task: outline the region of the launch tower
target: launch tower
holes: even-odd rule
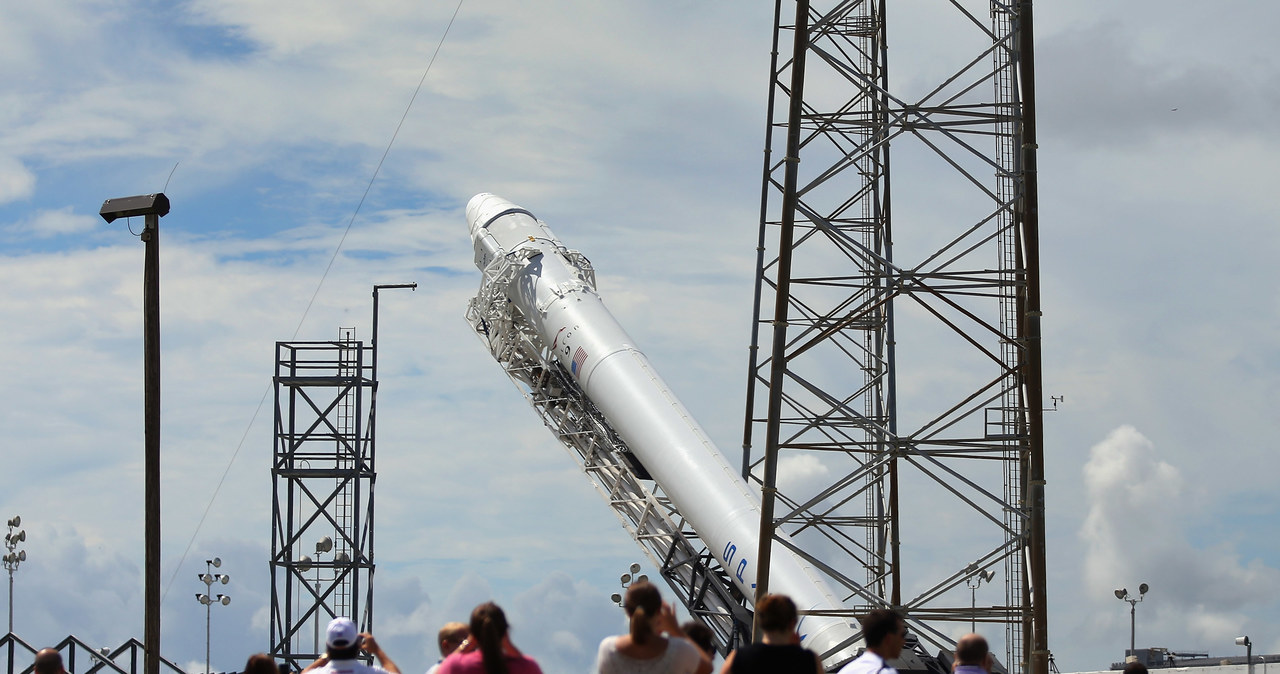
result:
[[[949,649],[974,620],[1011,672],[1047,673],[1041,371],[1033,52],[1030,0],[955,0],[933,3],[887,2],[883,0],[778,0],[761,205],[758,276],[741,469],[764,493],[761,541],[781,532],[841,590],[851,618],[879,606],[901,610],[923,653]],[[761,545],[758,589],[768,588],[767,545]],[[990,591],[966,583],[990,579]]]

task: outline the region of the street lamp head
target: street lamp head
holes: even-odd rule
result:
[[[106,200],[100,210],[100,215],[108,224],[121,217],[152,215],[162,216],[167,215],[170,209],[170,202],[162,192],[154,194],[133,196]]]
[[[1114,591],[1115,597],[1124,601],[1128,595],[1127,589],[1121,588]]]

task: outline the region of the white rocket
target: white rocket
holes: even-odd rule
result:
[[[504,256],[515,268],[502,279],[505,289],[500,289],[550,348],[551,359],[570,374],[690,524],[742,592],[754,604],[760,513],[759,500],[680,402],[603,303],[586,275],[551,231],[530,212],[498,196],[480,193],[471,199],[466,210],[477,265],[482,271]],[[832,611],[844,608],[815,569],[784,546],[775,542],[770,567],[770,590],[790,596],[800,610]],[[858,628],[843,617],[803,615],[800,628],[804,646],[823,654],[855,634]],[[853,643],[823,658],[829,666],[852,658],[860,643]]]

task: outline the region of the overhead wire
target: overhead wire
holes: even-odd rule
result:
[[[325,268],[291,338],[296,339],[336,260],[392,148],[441,50],[465,0],[459,0],[427,65],[390,139]],[[194,544],[232,467],[243,447],[272,387],[268,385],[261,397],[227,465],[218,481],[197,525],[162,595],[162,599],[167,596]]]

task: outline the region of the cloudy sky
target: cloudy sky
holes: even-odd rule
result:
[[[586,670],[602,635],[622,630],[622,616],[607,598],[639,550],[468,329],[461,315],[478,282],[461,210],[474,192],[494,191],[530,208],[596,264],[601,294],[715,440],[728,449],[739,442],[773,3],[673,0],[638,3],[390,0],[374,3],[219,0],[50,0],[0,5],[0,284],[0,336],[9,384],[0,394],[5,443],[0,516],[22,515],[29,558],[14,575],[15,633],[38,645],[72,634],[102,647],[142,636],[141,222],[104,224],[96,214],[103,199],[164,190],[174,206],[162,223],[164,656],[194,670],[203,668],[203,608],[194,601],[205,559],[221,556],[234,603],[213,609],[213,669],[231,670],[268,645],[272,349],[276,340],[333,338],[345,326],[368,338],[373,284],[417,281],[419,289],[382,295],[375,630],[408,674],[434,660],[433,631],[490,596],[509,609],[518,643],[553,671]],[[1036,6],[1046,394],[1066,398],[1047,418],[1050,645],[1062,671],[1103,669],[1127,648],[1128,609],[1111,591],[1147,582],[1153,588],[1138,609],[1138,645],[1235,655],[1234,636],[1250,634],[1259,652],[1280,653],[1280,500],[1275,485],[1280,325],[1274,266],[1280,244],[1273,176],[1280,175],[1280,54],[1272,45],[1280,9],[1264,2],[1077,1]],[[930,35],[904,18],[889,29],[906,45]],[[903,17],[929,16],[929,2],[902,1]],[[903,48],[890,58],[921,67],[921,56]]]

